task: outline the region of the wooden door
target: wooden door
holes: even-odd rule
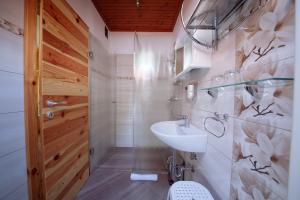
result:
[[[80,18],[68,4],[65,0],[42,0],[40,3],[40,18],[39,59],[40,78],[39,83],[39,102],[40,107],[39,116],[39,124],[41,132],[41,149],[40,159],[42,164],[43,198],[51,200],[60,199],[73,199],[84,183],[89,175],[89,155],[88,132],[88,27]]]

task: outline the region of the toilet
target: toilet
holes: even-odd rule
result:
[[[204,186],[199,183],[192,181],[178,181],[171,186],[168,193],[168,197],[167,200],[214,200],[211,194]]]

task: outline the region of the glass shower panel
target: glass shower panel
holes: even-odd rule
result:
[[[135,88],[134,75],[133,70],[134,72],[134,65],[133,54],[117,54],[116,57],[116,147],[133,147],[133,123],[134,94]]]
[[[174,63],[174,48],[172,40],[166,37],[154,37],[150,35],[140,34],[135,34],[135,45],[134,68],[135,87],[134,98],[134,115],[133,125],[135,154],[136,158],[135,166],[135,170],[150,171],[159,171],[164,170],[166,158],[169,153],[167,146],[158,140],[151,131],[150,128],[152,124],[161,121],[172,120],[171,103],[167,100],[174,94],[173,77],[175,76]]]
[[[113,97],[114,93],[114,86],[113,88],[114,81],[113,72],[114,68],[113,61],[113,56],[103,47],[98,39],[90,33],[89,38],[89,51],[91,52],[89,60],[89,73],[90,81],[89,79],[90,91],[90,107],[89,111],[90,127],[90,134],[89,136],[91,152],[91,156],[90,160],[91,164],[91,170],[95,170],[103,159],[108,150],[114,145],[112,140],[114,136],[114,104],[112,104]]]

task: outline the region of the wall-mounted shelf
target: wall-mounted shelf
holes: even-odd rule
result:
[[[257,80],[253,80],[243,81],[235,83],[230,83],[222,85],[212,86],[207,87],[199,88],[199,90],[206,91],[211,91],[216,90],[220,88],[232,87],[236,87],[243,86],[241,87],[250,86],[255,86],[264,88],[281,87],[293,85],[294,78],[292,77],[269,77],[271,78],[266,78]]]
[[[222,25],[225,22],[232,16],[244,5],[247,0],[211,0],[207,1],[203,0],[199,0],[199,1],[192,15],[188,20],[184,20],[183,17],[184,1],[181,9],[181,18],[183,27],[190,38],[195,42],[199,44],[208,48],[216,48],[220,33],[219,29]]]
[[[181,19],[183,27],[190,39],[196,43],[204,47],[216,49],[219,41],[227,35],[232,31],[239,27],[247,18],[253,15],[256,11],[265,6],[268,1],[254,0],[199,0],[197,6],[193,11],[191,16],[187,15],[188,14],[184,15],[184,1],[183,0],[181,11]]]
[[[176,61],[176,72],[177,76],[175,77],[175,81],[183,80],[184,79],[186,74],[193,70],[198,69],[207,69],[211,67],[211,52],[202,52],[198,50],[194,43],[195,42],[189,41],[185,43],[184,47],[176,50],[176,55],[175,53]]]
[[[187,74],[193,70],[202,69],[206,67],[195,66],[191,66],[189,67],[188,67],[178,74],[176,75],[175,80],[175,81],[179,81],[184,79],[186,74]]]

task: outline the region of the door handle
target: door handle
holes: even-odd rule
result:
[[[67,105],[67,101],[61,101],[47,100],[47,104],[50,108],[51,107],[58,105]]]

